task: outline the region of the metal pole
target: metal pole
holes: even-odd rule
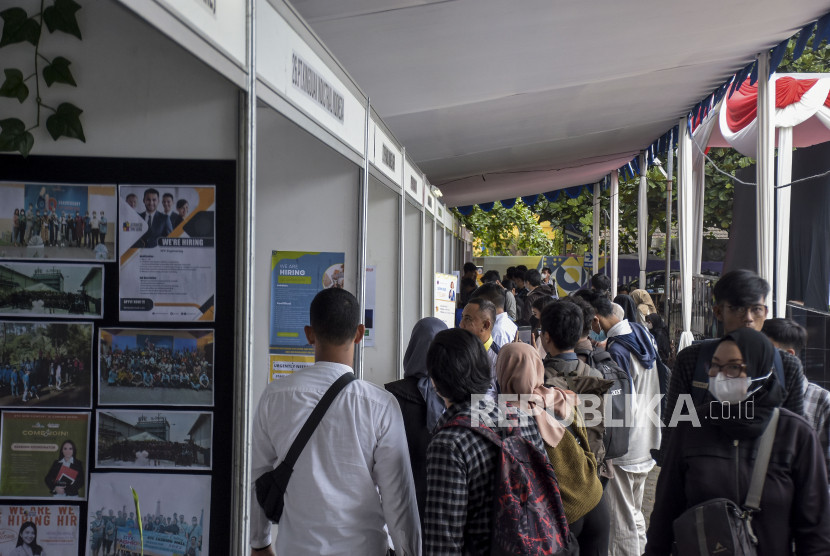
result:
[[[774,145],[775,83],[769,79],[769,52],[765,51],[757,55],[758,77],[757,119],[758,125],[756,177],[757,185],[757,218],[756,231],[758,239],[757,251],[758,257],[758,274],[770,284],[774,283],[773,255],[774,251],[773,231],[774,213]],[[769,305],[771,293],[764,302]]]
[[[648,258],[648,210],[647,193],[648,189],[647,178],[647,165],[645,151],[641,151],[639,157],[639,168],[640,172],[638,196],[638,248],[639,270],[639,288],[645,290],[646,288],[646,274]]]
[[[421,213],[420,248],[420,257],[421,267],[419,275],[420,309],[420,318],[424,318],[426,315],[424,308],[426,295],[424,289],[424,282],[423,275],[426,270],[426,253],[425,242],[426,212],[427,211],[426,204],[427,192],[428,184],[427,186],[426,176],[422,176],[423,190]],[[429,281],[431,285],[432,280]]]
[[[357,298],[362,312],[361,317],[361,322],[365,322],[366,282],[367,245],[368,182],[369,172],[369,137],[371,106],[370,100],[367,96],[366,107],[364,154],[364,160],[359,198],[358,260],[357,289]],[[355,354],[355,374],[358,379],[363,379],[364,353],[365,342],[361,341],[356,345]]]
[[[592,275],[598,273],[599,263],[600,235],[600,219],[601,215],[600,198],[600,183],[598,182],[594,184],[593,193],[593,212],[592,253],[592,261],[593,265],[592,270]]]
[[[403,361],[404,349],[403,347],[405,339],[404,330],[404,319],[405,303],[404,292],[406,291],[405,258],[405,228],[406,190],[407,184],[405,183],[406,171],[406,148],[402,147],[402,152],[400,201],[399,210],[399,246],[398,261],[399,265],[398,296],[398,341],[397,352],[398,370],[397,375],[399,380],[403,378]]]
[[[618,265],[619,237],[619,181],[618,170],[613,170],[611,174],[610,211],[610,243],[611,267],[611,294],[612,300],[617,294],[617,285],[619,273]]]
[[[241,164],[238,174],[236,232],[236,283],[235,304],[236,308],[235,373],[234,387],[233,482],[231,505],[230,553],[245,554],[250,553],[250,530],[249,515],[251,500],[250,457],[251,440],[250,421],[252,410],[252,386],[251,375],[255,371],[253,363],[254,290],[256,193],[256,30],[256,0],[248,0],[246,8],[246,29],[247,33],[246,56],[246,92],[240,94],[241,142],[239,156]]]
[[[667,166],[666,207],[666,269],[664,290],[666,325],[667,330],[671,330],[670,325],[671,316],[670,305],[671,291],[670,287],[671,269],[671,232],[672,210],[674,155],[672,146],[673,140],[673,128],[669,133],[668,159]]]

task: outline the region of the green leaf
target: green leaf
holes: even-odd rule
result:
[[[79,116],[83,111],[70,103],[62,103],[58,107],[55,113],[47,118],[46,125],[48,131],[54,140],[56,140],[61,137],[75,138],[85,142],[85,138]]]
[[[58,56],[51,63],[43,68],[43,76],[47,86],[50,86],[54,83],[63,83],[73,86],[77,86],[75,81],[69,68],[71,62],[65,58]]]
[[[0,47],[4,46],[28,41],[33,45],[37,46],[40,36],[40,24],[33,18],[29,18],[25,10],[21,8],[10,8],[0,12],[0,17],[4,22],[2,34],[0,37]]]
[[[73,0],[55,0],[54,5],[46,8],[43,13],[43,19],[50,33],[52,33],[57,30],[74,36],[82,40],[81,32],[76,19],[76,13],[82,7]]]
[[[5,80],[0,87],[0,97],[17,98],[21,104],[28,97],[29,91],[28,87],[25,85],[22,72],[16,69],[5,69],[4,72],[5,76]]]
[[[0,152],[19,152],[25,157],[29,155],[34,143],[34,137],[25,128],[25,124],[20,120],[13,117],[8,119],[0,120]]]

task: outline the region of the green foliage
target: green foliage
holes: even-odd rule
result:
[[[469,216],[462,215],[453,209],[456,215],[474,235],[474,248],[476,256],[550,255],[555,253],[553,243],[544,232],[536,215],[518,198],[513,208],[507,210],[497,201],[491,211],[486,213],[476,206]]]
[[[64,137],[86,141],[80,119],[81,109],[66,101],[54,108],[46,104],[41,97],[40,84],[41,76],[47,88],[59,83],[76,88],[77,84],[69,67],[72,63],[61,55],[50,60],[40,53],[42,29],[45,24],[50,34],[60,32],[82,39],[76,15],[81,6],[73,0],[54,0],[50,6],[44,8],[45,0],[41,0],[39,12],[31,16],[22,7],[12,7],[0,12],[3,24],[0,40],[0,48],[21,43],[30,43],[33,47],[33,72],[26,77],[20,68],[3,68],[5,79],[0,87],[0,97],[15,98],[22,104],[29,98],[30,89],[25,82],[34,77],[35,83],[36,123],[28,128],[23,121],[17,118],[0,119],[0,152],[18,152],[26,158],[34,145],[34,138],[30,131],[40,126],[42,109],[54,112],[45,120],[47,131],[54,140]],[[46,62],[40,74],[38,64]]]

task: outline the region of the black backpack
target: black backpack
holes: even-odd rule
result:
[[[623,456],[628,452],[630,427],[626,419],[626,414],[631,415],[630,403],[632,391],[632,385],[629,375],[620,367],[616,364],[609,353],[603,350],[575,350],[578,355],[586,356],[586,364],[601,372],[604,378],[613,382],[607,394],[605,406],[606,415],[612,417],[613,423],[605,422],[605,431],[603,437],[603,443],[605,447],[605,460],[612,459]]]

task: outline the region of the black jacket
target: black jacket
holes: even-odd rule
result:
[[[410,457],[418,507],[423,529],[423,522],[426,494],[426,452],[433,433],[426,428],[427,406],[418,387],[418,377],[409,377],[385,384],[386,390],[393,394],[397,400],[401,409]]]
[[[753,530],[759,539],[758,552],[759,556],[780,556],[791,554],[790,543],[795,540],[797,555],[830,555],[830,502],[826,472],[818,439],[807,421],[782,407],[760,505],[761,511],[752,518]],[[745,500],[757,450],[758,439],[735,441],[708,416],[700,421],[701,427],[693,427],[688,421],[680,423],[673,435],[658,479],[655,503],[647,535],[646,556],[669,555],[673,542],[672,522],[688,508],[714,498],[728,498],[742,506]],[[716,402],[711,407],[715,414],[721,410],[720,404]]]

